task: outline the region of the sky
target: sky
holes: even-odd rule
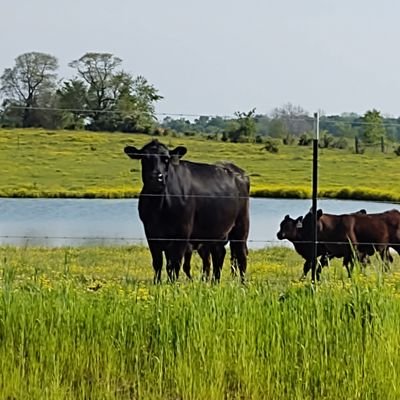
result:
[[[311,114],[317,111],[329,115],[353,112],[360,114],[375,107],[385,116],[400,116],[400,0],[241,0],[113,0],[1,0],[1,15],[0,74],[6,67],[12,67],[17,56],[25,52],[38,51],[51,54],[58,57],[60,77],[71,78],[74,72],[67,64],[71,61],[77,59],[87,52],[109,52],[123,59],[123,68],[135,75],[142,75],[159,90],[164,99],[157,103],[156,110],[160,113],[206,115],[232,115],[236,111],[248,111],[256,107],[256,113],[265,114],[287,103],[301,106]]]

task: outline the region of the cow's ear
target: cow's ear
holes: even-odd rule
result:
[[[179,159],[185,155],[187,151],[186,147],[180,146],[179,146],[169,152],[171,157],[171,160],[172,164],[177,165],[179,164]]]
[[[142,157],[142,153],[140,149],[139,151],[136,147],[132,146],[126,146],[124,149],[125,154],[127,154],[130,158],[135,159],[141,159]]]
[[[183,146],[179,146],[169,152],[171,156],[179,159],[183,157],[187,152],[187,148]]]
[[[287,220],[290,218],[289,214],[285,215],[284,219]]]
[[[323,214],[323,213],[322,209],[318,209],[320,210],[317,210],[317,219],[319,219]]]

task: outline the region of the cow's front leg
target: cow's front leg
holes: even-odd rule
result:
[[[310,271],[312,262],[309,260],[305,260],[303,267],[303,273],[301,277],[300,276],[300,281],[305,280],[309,271]]]
[[[152,256],[152,263],[154,271],[154,284],[160,283],[161,281],[161,275],[163,260],[163,255],[162,250],[158,243],[153,241],[148,241],[150,251]]]
[[[350,279],[351,277],[354,266],[354,257],[352,253],[351,253],[344,255],[343,264],[347,270],[348,276]]]

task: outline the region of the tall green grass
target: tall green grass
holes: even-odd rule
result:
[[[1,262],[0,301],[0,398],[9,399],[128,399],[270,399],[283,398],[298,399],[313,398],[336,399],[397,399],[400,394],[398,375],[399,367],[400,282],[398,259],[392,272],[383,275],[378,264],[371,265],[365,273],[356,273],[353,280],[347,280],[339,262],[324,272],[323,283],[313,288],[308,282],[298,282],[302,261],[289,249],[251,251],[248,284],[244,286],[231,279],[226,268],[221,286],[198,281],[199,260],[195,260],[196,279],[191,283],[183,278],[176,284],[152,285],[148,251],[142,247],[57,249],[0,247]]]

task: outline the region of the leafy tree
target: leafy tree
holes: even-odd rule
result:
[[[162,98],[154,87],[142,76],[135,77],[119,68],[123,60],[109,53],[87,53],[79,59],[72,61],[69,65],[77,70],[76,81],[80,81],[86,93],[84,110],[91,121],[87,128],[94,130],[120,130],[129,132],[148,129],[155,119],[154,102]],[[60,94],[62,98],[68,97],[68,91]]]
[[[362,136],[366,144],[371,144],[375,143],[380,140],[381,137],[385,137],[386,133],[385,129],[383,125],[383,119],[379,111],[374,109],[368,111],[363,115],[362,120],[363,125],[362,126]]]
[[[84,117],[87,116],[86,110],[87,106],[87,95],[88,97],[87,89],[84,82],[76,78],[66,81],[64,81],[62,87],[57,90],[58,102],[59,107],[66,110],[63,114],[63,120],[62,127],[69,129],[78,129],[83,127],[84,123]]]
[[[56,85],[58,62],[54,56],[48,54],[37,52],[30,52],[19,55],[15,60],[15,65],[11,68],[6,68],[0,78],[1,82],[0,91],[3,95],[4,101],[5,112],[16,117],[15,123],[24,127],[41,125],[40,118],[44,116],[42,111],[35,108],[46,107],[54,101],[53,96]],[[19,107],[20,111],[16,111]]]
[[[240,142],[248,142],[253,140],[255,136],[256,129],[256,125],[254,117],[255,112],[255,108],[247,112],[235,112],[236,120],[231,121],[230,125],[227,131],[227,136],[230,141],[235,143]]]
[[[270,118],[266,115],[257,115],[255,116],[256,128],[256,134],[262,136],[266,136],[270,134],[270,126],[271,122]]]

